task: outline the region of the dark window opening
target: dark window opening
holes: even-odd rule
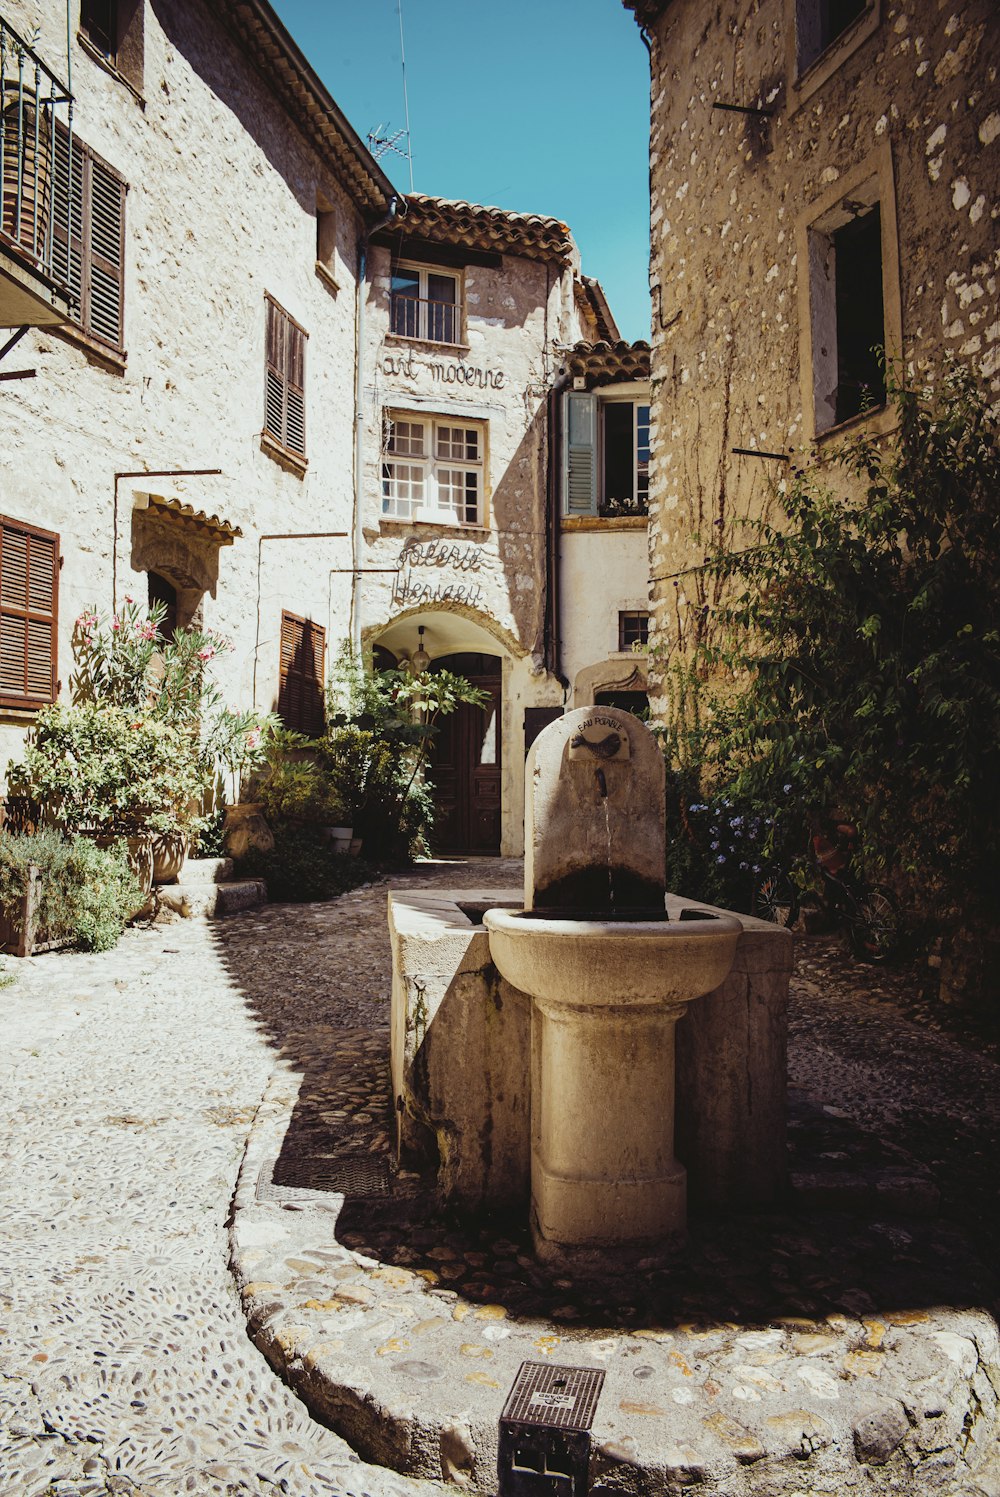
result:
[[[648,645],[649,629],[649,611],[634,610],[618,612],[618,648],[620,652],[632,651],[635,647],[644,648]]]
[[[820,0],[820,26],[821,48],[825,49],[843,33],[867,9],[867,0]]]
[[[877,205],[833,233],[836,283],[837,365],[836,422],[846,421],[867,408],[883,405],[886,397],[884,374],[876,350],[884,347],[885,337],[883,300],[880,209]]]
[[[649,717],[649,703],[647,693],[636,690],[608,690],[595,693],[595,706],[611,707],[630,712],[641,720],[647,721]]]
[[[171,583],[155,572],[148,572],[148,600],[150,608],[159,603],[164,605],[166,610],[160,628],[160,632],[165,642],[173,643],[178,621],[177,592]]]
[[[90,41],[111,60],[115,59],[118,43],[118,7],[117,0],[81,0],[80,15],[80,28]]]
[[[796,20],[798,64],[801,71],[808,68],[869,9],[872,0],[798,0]]]

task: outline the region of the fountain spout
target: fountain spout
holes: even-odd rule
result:
[[[602,768],[598,768],[595,774],[596,780],[601,797],[606,800],[608,793],[606,777]]]

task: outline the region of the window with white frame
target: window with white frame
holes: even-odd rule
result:
[[[394,335],[454,345],[461,342],[461,307],[460,280],[458,275],[414,264],[397,262],[392,267],[390,328]]]
[[[565,396],[563,473],[564,511],[568,516],[597,516],[609,518],[647,514],[648,507],[650,446],[650,409],[648,396],[632,397],[626,395],[571,392]]]
[[[482,523],[484,494],[485,450],[485,425],[477,422],[393,412],[387,417],[382,472],[382,514],[388,518],[426,522],[476,525]]]

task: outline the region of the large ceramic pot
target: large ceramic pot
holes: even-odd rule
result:
[[[237,859],[243,856],[253,847],[266,853],[274,848],[274,838],[263,814],[263,806],[259,803],[243,803],[227,808],[224,823],[224,838],[227,855]]]
[[[152,848],[153,862],[152,875],[153,883],[158,885],[176,883],[187,856],[189,843],[187,834],[180,831],[159,834],[153,841]]]

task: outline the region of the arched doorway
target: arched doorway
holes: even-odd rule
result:
[[[437,736],[431,751],[429,769],[437,811],[433,839],[436,848],[442,852],[460,852],[487,855],[499,854],[501,829],[502,714],[502,664],[499,656],[466,652],[438,657],[429,668],[432,672],[443,669],[462,676],[489,695],[484,707],[461,704],[455,712],[439,719]]]

